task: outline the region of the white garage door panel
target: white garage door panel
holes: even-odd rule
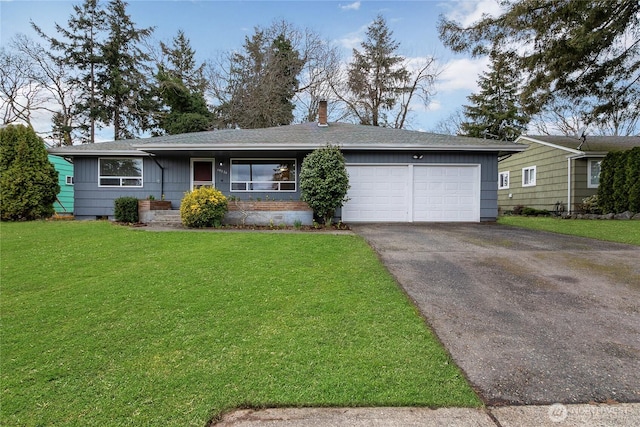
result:
[[[480,202],[479,179],[479,166],[423,166],[414,166],[414,188],[413,221],[479,221]],[[425,182],[427,190],[423,192]]]
[[[342,221],[385,222],[407,222],[408,194],[408,168],[393,166],[354,166],[348,168],[350,188],[348,194],[349,200],[342,209]]]
[[[468,221],[480,221],[480,167],[476,165],[464,166],[441,165],[363,166],[348,166],[350,183],[349,200],[342,209],[342,217],[344,221],[359,222],[377,222]]]

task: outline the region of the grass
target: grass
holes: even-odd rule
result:
[[[591,238],[608,241],[631,244],[640,246],[640,221],[632,220],[574,220],[543,217],[503,216],[498,219],[498,224],[508,225],[532,229]]]
[[[322,406],[480,406],[480,401],[412,305],[361,238],[352,235],[183,232],[156,233],[125,228],[104,222],[1,223],[0,374],[1,384],[0,424],[4,426],[30,425],[64,426],[123,425],[203,426],[226,411],[239,407]]]

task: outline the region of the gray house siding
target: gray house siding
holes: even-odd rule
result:
[[[160,201],[164,193],[164,199],[172,202],[172,209],[179,209],[180,203],[186,192],[190,190],[191,157],[157,157],[155,160],[149,157],[143,157],[143,187],[139,188],[124,187],[120,188],[107,188],[98,186],[98,157],[76,157],[74,162],[75,166],[75,218],[80,219],[95,219],[99,217],[107,217],[113,220],[115,199],[127,196],[145,199],[151,196]],[[299,177],[302,162],[307,153],[290,153],[240,153],[236,155],[228,156],[197,155],[193,158],[215,158],[215,177],[216,187],[226,195],[245,200],[253,199],[288,200],[300,200],[299,185],[294,192],[230,192],[230,172],[229,167],[231,158],[296,158],[296,177]],[[100,158],[119,157],[123,156],[104,156]]]
[[[156,157],[155,160],[149,157],[144,157],[143,168],[143,188],[107,188],[98,186],[98,157],[75,157],[75,184],[76,200],[75,211],[77,219],[93,219],[106,216],[113,218],[114,202],[117,197],[129,196],[144,199],[151,195],[160,200],[164,193],[164,199],[171,201],[173,209],[178,209],[185,192],[190,189],[190,157],[184,156],[178,157]],[[480,211],[481,221],[493,221],[497,216],[497,173],[498,169],[496,152],[448,152],[444,151],[424,152],[421,160],[412,159],[414,152],[402,151],[395,152],[383,151],[344,151],[345,158],[348,164],[368,163],[389,164],[479,164],[481,168],[481,201]],[[253,199],[288,200],[300,200],[300,190],[297,184],[295,192],[230,192],[230,160],[236,158],[296,158],[296,177],[298,181],[303,160],[309,152],[274,151],[264,152],[210,153],[197,153],[193,158],[215,158],[215,186],[226,195],[245,200]]]

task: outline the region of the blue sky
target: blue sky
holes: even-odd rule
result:
[[[410,128],[431,131],[437,122],[445,118],[467,101],[465,97],[476,90],[477,77],[487,64],[486,59],[473,59],[451,53],[438,39],[436,25],[440,14],[470,23],[484,12],[495,13],[498,9],[497,0],[348,1],[276,1],[270,0],[252,1],[154,0],[129,0],[128,12],[138,27],[155,27],[153,39],[169,42],[181,28],[190,39],[200,61],[214,58],[218,53],[239,48],[247,35],[252,35],[255,26],[267,27],[276,20],[286,20],[301,28],[311,28],[324,38],[332,41],[342,49],[344,59],[348,61],[353,47],[357,48],[364,39],[367,26],[380,14],[384,16],[395,38],[400,44],[399,53],[408,58],[435,56],[443,70],[436,87],[437,93],[428,108],[417,105]],[[62,1],[0,0],[0,45],[6,45],[17,32],[36,37],[28,22],[33,21],[49,34],[54,34],[54,23],[65,24],[72,11],[72,5],[82,1]]]

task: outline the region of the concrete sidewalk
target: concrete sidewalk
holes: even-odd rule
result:
[[[443,408],[437,409],[400,407],[396,408],[278,408],[259,410],[244,409],[231,412],[223,416],[222,420],[212,425],[230,427],[336,427],[340,426],[359,427],[401,427],[411,426],[430,427],[434,426],[479,427],[520,427],[525,426],[548,427],[588,427],[592,426],[625,427],[640,426],[640,403],[634,404],[586,404],[488,407],[481,409],[459,408]]]

